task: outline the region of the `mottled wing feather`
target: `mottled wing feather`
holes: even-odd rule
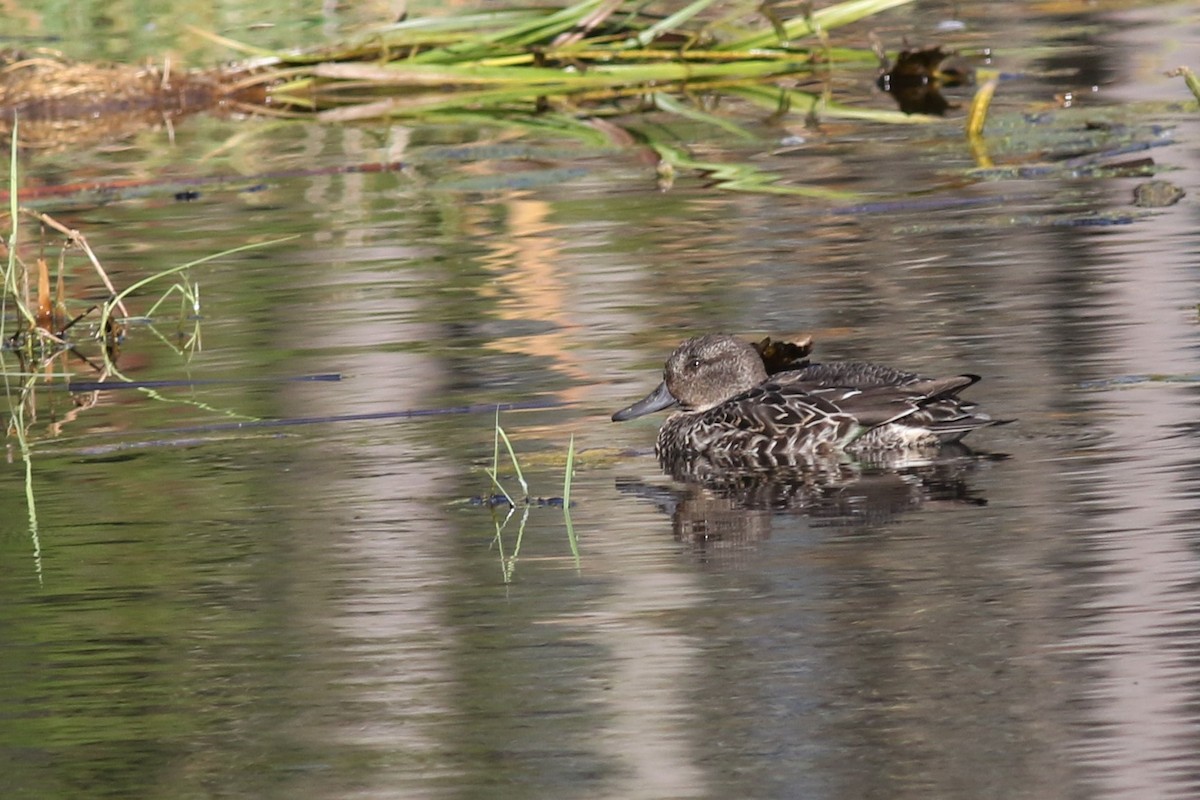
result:
[[[800,455],[837,452],[861,431],[859,423],[826,398],[810,394],[796,386],[769,382],[743,393],[689,421],[676,433],[670,419],[659,433],[659,452],[669,456],[679,448],[681,437],[687,441],[686,449],[719,460],[757,461],[761,463],[785,463]]]
[[[832,362],[813,364],[776,376],[777,380],[807,384],[820,387],[840,387],[863,388],[878,386],[897,386],[917,381],[924,380],[920,375],[879,364],[856,362]]]

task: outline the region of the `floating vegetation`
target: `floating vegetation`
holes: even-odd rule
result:
[[[869,64],[876,60],[873,51],[831,46],[831,31],[913,0],[848,0],[814,11],[809,3],[721,2],[697,0],[665,13],[646,0],[584,0],[562,8],[535,7],[434,18],[407,19],[379,28],[355,40],[301,52],[267,53],[203,31],[196,32],[253,57],[243,62],[208,69],[180,70],[167,63],[151,67],[75,63],[51,51],[0,52],[0,121],[23,118],[23,146],[54,148],[95,141],[150,124],[168,124],[180,115],[202,109],[227,109],[287,117],[312,116],[330,122],[399,117],[486,115],[510,121],[553,112],[580,119],[663,108],[663,103],[645,104],[646,96],[677,92],[692,95],[828,72],[836,64]]]
[[[715,158],[693,149],[678,123],[698,123],[762,151],[762,129],[785,116],[804,118],[806,125],[834,119],[923,125],[953,107],[937,89],[980,80],[964,124],[976,167],[965,176],[974,180],[1054,174],[1104,176],[1115,168],[1127,175],[1135,164],[1111,164],[1111,147],[1092,157],[1082,149],[1083,166],[1044,161],[1045,113],[989,114],[1001,74],[948,63],[954,51],[939,45],[906,48],[890,59],[872,36],[872,47],[840,47],[836,30],[912,0],[847,0],[818,9],[803,0],[694,0],[682,4],[636,0],[581,0],[562,7],[529,7],[434,18],[402,19],[352,39],[305,51],[266,52],[202,31],[197,32],[247,55],[244,61],[201,69],[77,64],[45,51],[0,53],[0,130],[20,113],[23,144],[45,150],[116,136],[153,123],[170,129],[176,118],[201,108],[331,123],[398,118],[431,125],[504,126],[507,131],[570,137],[600,150],[637,147],[654,154],[660,187],[668,190],[680,174],[700,174],[711,187],[732,191],[812,197],[821,201],[862,205],[866,198],[813,180],[783,181],[771,170],[733,152]],[[48,187],[48,192],[101,201],[153,192],[190,200],[207,186],[256,191],[273,175],[251,177],[171,178],[126,184]],[[557,168],[500,170],[493,174],[433,182],[433,187],[454,191],[508,190],[572,180],[586,169],[570,163]],[[878,84],[897,98],[899,111],[837,102],[831,88],[834,69],[867,68],[882,63]],[[761,112],[759,131],[741,125],[718,105],[727,98]],[[381,163],[337,167],[353,171],[393,170],[410,164]],[[1175,71],[1197,93],[1196,75],[1183,66]],[[1154,174],[1154,162],[1146,158],[1138,174]]]
[[[786,113],[813,119],[842,118],[897,124],[933,119],[900,111],[840,105],[826,91],[831,70],[839,66],[867,67],[878,62],[877,48],[839,48],[831,38],[837,29],[913,0],[848,0],[815,10],[809,2],[782,2],[694,0],[682,5],[630,0],[582,0],[561,8],[531,7],[436,18],[404,19],[351,40],[301,52],[264,52],[200,30],[196,32],[248,55],[244,62],[203,69],[80,64],[48,51],[9,52],[0,56],[0,125],[22,116],[22,145],[46,150],[95,143],[154,125],[171,128],[179,116],[200,110],[233,111],[286,118],[305,118],[334,123],[399,117],[423,122],[519,125],[534,133],[549,129],[596,146],[644,146],[657,156],[660,182],[666,189],[680,172],[705,175],[712,186],[726,190],[812,197],[828,201],[857,201],[857,196],[830,188],[780,182],[779,176],[744,160],[715,161],[697,157],[661,119],[690,119],[753,142],[759,138],[709,109],[713,97],[733,97],[762,108],[770,119]],[[169,183],[147,187],[106,186],[118,197],[144,191],[171,192],[187,200],[195,190]],[[560,181],[563,176],[534,174],[505,180]],[[469,183],[447,187],[462,191],[486,189],[488,177],[481,188]],[[803,91],[801,83],[819,83],[815,92]],[[75,190],[90,197],[96,188],[80,186]]]
[[[630,0],[585,0],[564,8],[534,8],[466,15],[454,18],[404,20],[356,41],[296,54],[267,54],[225,72],[222,78],[233,93],[260,88],[271,113],[317,112],[323,119],[342,120],[417,115],[486,107],[498,111],[562,109],[571,113],[593,113],[597,107],[674,86],[695,91],[825,69],[838,62],[868,63],[875,58],[870,50],[833,49],[826,40],[830,31],[912,0],[851,0],[813,11],[808,3],[792,4],[793,16],[780,18],[781,3],[765,9],[759,0],[717,4],[712,0],[696,0],[666,16],[655,13],[657,4]]]

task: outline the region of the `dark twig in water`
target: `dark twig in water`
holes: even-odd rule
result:
[[[74,381],[67,384],[66,388],[68,392],[110,391],[141,389],[175,388],[218,385],[234,385],[306,382],[339,382],[343,377],[337,373],[327,373],[273,378],[189,379],[154,380],[119,382],[100,382]]]
[[[567,403],[552,399],[533,400],[502,404],[480,404],[430,409],[415,409],[385,412],[253,420],[155,429],[147,433],[160,436],[187,433],[236,431],[243,430],[268,429],[308,425],[418,418],[447,415],[493,413],[497,410],[525,410],[564,407]],[[88,437],[120,435],[126,432],[98,432]]]

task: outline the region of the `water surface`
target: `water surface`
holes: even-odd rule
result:
[[[1159,104],[1128,122],[1187,198],[1151,212],[1130,205],[1136,176],[963,177],[975,159],[961,137],[961,115],[925,128],[764,118],[743,107],[728,112],[764,138],[752,146],[699,126],[685,128],[705,157],[749,158],[784,177],[859,191],[862,204],[726,192],[689,173],[664,192],[645,153],[481,128],[379,123],[354,127],[201,117],[111,149],[28,157],[28,180],[67,183],[91,177],[245,176],[184,203],[163,192],[102,205],[65,203],[46,210],[86,234],[119,285],[228,246],[298,236],[191,271],[201,287],[203,349],[181,357],[145,329],[133,330],[121,363],[131,380],[230,379],[229,383],[101,394],[95,407],[77,411],[61,389],[40,389],[31,474],[37,525],[31,524],[19,451],[1,478],[0,769],[5,797],[996,797],[1192,797],[1199,787],[1197,414],[1197,116]],[[860,475],[767,495],[713,491],[665,477],[650,453],[656,419],[614,426],[607,416],[653,387],[667,352],[687,334],[814,334],[822,359],[870,359],[932,374],[980,373],[971,396],[1015,424],[972,435],[983,457]],[[1187,100],[1181,84],[1160,77],[1198,33],[1184,4],[1020,20],[1012,4],[989,4],[962,39],[1007,46],[990,143],[998,163],[1043,158],[1000,132],[1039,109],[1082,148],[1105,149],[1093,121],[1134,100]],[[505,514],[468,501],[492,493],[493,413],[396,414],[517,401],[545,406],[501,414],[535,497],[560,497],[569,439],[578,449],[569,520],[553,505]],[[887,107],[866,72],[837,89],[862,105]],[[943,8],[890,19],[931,38]],[[1053,94],[1101,87],[1082,109],[1054,109]],[[81,265],[71,286],[81,303],[104,294]],[[342,165],[400,161],[405,170],[341,173]],[[1069,139],[1058,132],[1046,152],[1066,157]],[[338,382],[283,382],[283,378],[328,373]],[[324,420],[269,428],[232,422]],[[155,323],[172,340],[176,310]],[[514,492],[517,480],[503,458],[500,479]]]

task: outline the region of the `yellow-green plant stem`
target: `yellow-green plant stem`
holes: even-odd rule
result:
[[[1200,79],[1190,67],[1186,66],[1181,66],[1165,73],[1171,77],[1183,77],[1187,86],[1197,100],[1200,101]]]
[[[18,284],[18,263],[17,254],[19,239],[19,219],[18,134],[19,121],[14,118],[10,149],[9,197],[10,231],[8,242],[8,260],[3,283],[4,298],[0,303],[0,325],[7,323],[8,298],[11,296],[19,312],[23,316],[31,331],[36,328],[36,318],[27,303],[23,302]]]
[[[32,545],[35,571],[40,585],[42,576],[39,525],[33,480],[32,453],[28,439],[25,417],[26,401],[34,376],[28,376],[26,385],[16,394],[16,406],[12,406],[13,388],[9,383],[9,374],[5,370],[6,397],[10,398],[10,425],[16,436],[24,468],[24,487],[30,535]],[[14,117],[10,148],[9,198],[10,232],[8,243],[8,261],[3,283],[4,296],[0,301],[0,327],[7,323],[7,300],[10,292],[22,314],[30,325],[31,332],[36,326],[36,321],[26,304],[18,298],[16,276],[18,265],[17,255],[19,222],[18,133],[19,122]]]
[[[491,479],[493,484],[504,496],[508,502],[511,509],[515,509],[516,503],[498,479],[499,451],[500,435],[501,428],[499,422],[499,407],[497,407],[494,429],[494,449],[492,466],[490,470],[485,470]],[[501,526],[497,527],[497,537],[499,537]]]
[[[498,410],[496,430],[500,438],[504,443],[523,493],[527,502],[529,496],[529,491],[527,483],[524,477],[510,440],[505,431],[499,426],[498,419]]]
[[[982,83],[976,91],[969,108],[966,120],[966,133],[969,138],[980,137],[986,124],[988,112],[998,84],[997,80],[993,78]]]
[[[691,19],[697,14],[713,4],[716,0],[698,0],[653,24],[637,35],[630,41],[640,47],[644,47],[661,35],[676,28]]]
[[[575,561],[576,570],[580,565],[580,553],[577,538],[574,530],[570,512],[571,500],[571,488],[573,480],[575,451],[574,438],[572,433],[568,450],[564,475],[563,504],[564,523],[566,528],[569,546]]]
[[[575,449],[574,442],[574,437],[572,433],[569,444],[564,475],[563,501],[564,509],[568,509],[570,505],[570,496],[573,477]]]
[[[895,7],[909,3],[914,0],[850,0],[820,9],[809,15],[805,15],[788,20],[782,24],[782,30],[787,39],[781,42],[775,30],[756,34],[722,45],[719,49],[748,49],[775,47],[813,34],[819,31],[826,31],[852,23]]]

